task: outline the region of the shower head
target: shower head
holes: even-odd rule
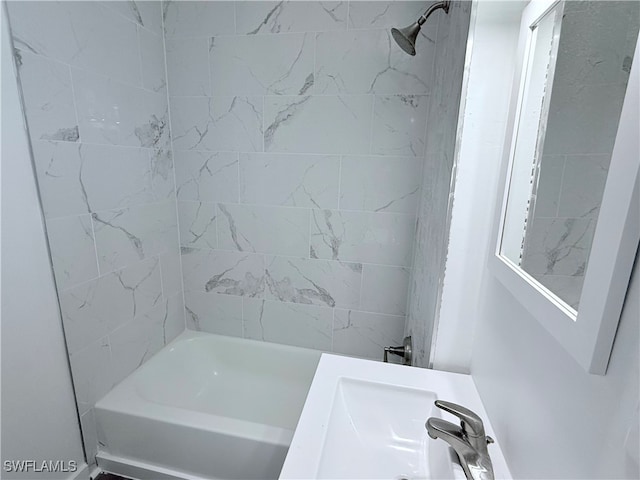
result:
[[[416,22],[406,27],[400,29],[394,28],[391,29],[392,36],[400,48],[408,54],[412,56],[416,55],[415,45],[418,33],[420,32],[422,26],[433,12],[438,9],[443,9],[448,15],[450,2],[449,0],[445,0],[443,1],[435,2],[422,14]]]
[[[392,28],[391,31],[393,38],[403,51],[412,56],[416,56],[415,44],[419,31],[420,33],[421,26],[417,21],[416,23],[401,29]]]

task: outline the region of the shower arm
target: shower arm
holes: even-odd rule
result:
[[[433,12],[438,9],[443,9],[448,15],[450,3],[450,0],[446,0],[442,1],[436,2],[429,6],[427,10],[419,17],[417,21],[418,25],[422,26]]]

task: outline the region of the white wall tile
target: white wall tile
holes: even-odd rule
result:
[[[215,203],[185,202],[178,202],[178,217],[180,236],[180,245],[186,247],[206,248],[213,249],[217,248],[217,234],[216,225],[217,207]]]
[[[207,96],[211,94],[209,67],[209,39],[205,37],[182,37],[168,36],[165,38],[169,92],[173,96]]]
[[[129,20],[144,28],[157,34],[162,34],[162,10],[160,1],[132,0],[124,2],[107,0],[100,3],[118,13]]]
[[[160,256],[160,264],[162,275],[162,280],[163,298],[173,297],[176,293],[182,293],[182,274],[180,260],[180,253],[178,249],[161,255]]]
[[[179,150],[240,151],[262,151],[263,147],[262,128],[262,97],[184,97],[172,97],[171,102],[172,130],[174,147]]]
[[[63,290],[75,285],[98,277],[98,267],[93,233],[90,215],[63,217],[47,221],[47,232],[54,271],[58,288]]]
[[[191,249],[183,248],[182,261],[185,291],[220,293],[232,295],[255,297],[262,298],[264,294],[264,255],[241,252],[234,252],[228,251]]]
[[[208,293],[196,292],[185,292],[185,300],[186,316],[189,328],[194,330],[223,335],[239,337],[243,337],[242,313],[243,309],[242,304],[243,300],[241,296],[219,294],[212,292]]]
[[[340,208],[348,210],[361,210],[379,212],[416,213],[420,190],[423,159],[414,157],[372,156],[345,156],[342,160],[341,170],[340,201]]]
[[[76,116],[70,70],[68,66],[24,50],[16,50],[15,54],[21,77],[21,82],[24,101],[24,107],[28,116],[29,132],[32,139],[69,141],[76,143],[79,139],[78,121]]]
[[[363,267],[363,275],[361,305],[361,309],[370,312],[377,312],[395,315],[405,315],[406,311],[408,290],[410,278],[410,269],[403,267],[394,267],[364,264]]]
[[[266,268],[266,298],[286,302],[309,304],[332,307],[357,308],[359,304],[362,269],[362,264],[354,263],[285,257],[269,256],[265,258]]]
[[[244,329],[246,338],[305,347],[323,350],[330,350],[331,346],[333,310],[330,308],[270,301],[266,300],[244,299]]]
[[[352,310],[335,309],[333,328],[333,351],[337,353],[363,357],[381,361],[383,357],[384,347],[402,345],[405,317],[379,314]]]
[[[248,1],[236,2],[236,33],[249,35],[262,34],[313,31],[342,30],[346,28],[347,1],[301,2],[284,0],[286,1]]]
[[[371,134],[371,116],[373,97],[369,95],[351,96],[265,96],[265,121],[264,143],[265,151],[276,152],[309,153],[369,153]]]
[[[112,331],[120,325],[151,309],[162,297],[159,261],[156,257],[144,261],[77,286],[59,294],[67,345],[71,354],[78,351]]]
[[[429,97],[414,95],[395,95],[391,96],[376,96],[374,109],[373,128],[372,153],[392,155],[405,155],[422,156],[425,151],[425,130]]]
[[[139,53],[136,32],[136,25],[96,2],[12,2],[8,4],[14,41],[17,48],[33,52],[79,67],[88,69],[134,85],[140,85]]]
[[[240,203],[318,208],[338,208],[338,181],[340,173],[340,160],[339,156],[282,154],[242,153],[240,157]]]
[[[160,93],[164,92],[167,82],[166,78],[164,42],[161,35],[152,33],[144,28],[138,28],[138,36],[140,47],[140,55],[142,75],[142,86],[147,89]],[[126,2],[108,2],[115,3],[121,4]],[[145,4],[152,2],[144,2]]]
[[[178,199],[185,201],[216,202],[228,202],[233,203],[238,201],[238,157],[236,153],[224,152],[184,151],[176,150],[175,155],[175,161],[177,192]]]
[[[117,145],[155,147],[164,142],[169,130],[166,96],[118,82],[109,78],[72,68],[72,74],[81,135],[83,142]]]
[[[415,229],[415,219],[414,215],[324,210],[312,210],[311,237],[311,257],[354,262],[360,262],[403,266],[407,266],[411,264],[413,238]]]
[[[373,1],[354,1],[349,4],[349,27],[358,29],[375,28],[388,28],[395,27],[399,28],[404,27],[416,21],[422,13],[424,13],[428,6],[419,1],[402,1],[394,0],[390,1],[377,0]],[[423,31],[434,23],[437,25],[433,20],[426,23],[423,27]]]
[[[386,94],[426,94],[430,91],[429,81],[433,58],[433,49],[428,45],[418,50],[416,57],[411,57],[398,48],[388,29],[356,30],[319,33],[316,38],[316,69],[317,73],[316,92],[330,94],[363,94],[367,93]]]
[[[111,354],[107,336],[100,339],[89,344],[84,348],[76,352],[71,352],[70,359],[70,364],[74,382],[74,387],[79,413],[82,416],[91,409],[97,400],[106,394],[113,386],[115,382],[113,379],[111,365]]]
[[[218,247],[222,249],[295,256],[307,256],[309,241],[309,227],[310,211],[306,209],[282,207],[218,204]]]
[[[581,156],[568,155],[566,159],[565,167],[560,194],[558,213],[559,217],[597,218],[602,200],[610,162],[610,155],[587,155]]]
[[[589,254],[591,241],[595,227],[595,219],[583,218],[536,218],[528,229],[522,263],[523,269],[532,274],[571,275],[584,275]]]
[[[563,173],[565,168],[565,155],[543,155],[541,161],[535,204],[535,217],[553,217],[557,215]]]
[[[95,418],[93,407],[81,416],[80,423],[82,431],[83,439],[85,439],[86,444],[90,446],[90,449],[86,452],[87,458],[87,463],[90,465],[97,465],[95,457],[98,450],[98,442]]]
[[[178,245],[178,232],[175,205],[172,201],[131,207],[126,209],[99,212],[92,215],[99,266],[101,273],[117,269],[143,259],[169,252],[176,249]]]
[[[214,95],[299,95],[313,93],[314,77],[314,34],[299,34],[259,36],[230,36],[214,37],[211,42],[210,51],[210,61],[212,88]]]
[[[210,36],[234,33],[234,2],[224,1],[205,2],[201,1],[170,1],[163,1],[164,27],[167,35],[197,36]]]

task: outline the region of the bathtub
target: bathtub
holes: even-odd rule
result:
[[[97,458],[99,467],[111,472],[142,479],[266,479],[278,477],[300,415],[320,357],[319,351],[190,331],[185,331],[178,337],[96,403],[95,410],[99,451]]]

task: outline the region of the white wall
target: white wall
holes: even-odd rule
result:
[[[496,186],[502,154],[498,137],[504,130],[504,122],[511,75],[505,78],[513,61],[508,46],[515,49],[518,32],[517,12],[505,12],[498,2],[480,2],[474,40],[474,55],[484,69],[484,81],[470,83],[484,89],[487,103],[471,89],[467,105],[470,116],[480,115],[473,122],[464,124],[478,127],[468,139],[475,148],[464,151],[460,160],[448,266],[435,362],[436,367],[457,370],[470,370],[515,478],[638,478],[637,453],[637,433],[639,394],[639,296],[640,268],[636,265],[606,376],[596,376],[586,373],[489,272],[486,263],[493,241],[490,237],[496,199]],[[464,305],[456,305],[456,299],[465,298]],[[630,441],[625,441],[628,434],[636,439]]]
[[[76,461],[80,468],[84,463],[79,429],[54,286],[46,245],[41,211],[38,200],[19,100],[5,13],[2,8],[2,238],[2,351],[2,460],[51,460]],[[55,474],[50,473],[14,475],[3,472],[3,478],[68,478],[69,473]]]
[[[475,28],[473,32],[473,46],[464,116],[463,135],[460,147],[453,205],[449,248],[437,334],[432,355],[433,365],[436,369],[468,373],[470,364],[478,302],[482,277],[487,268],[486,264],[496,187],[499,174],[513,73],[514,58],[519,26],[519,16],[526,2],[503,2],[481,1],[477,8]],[[504,41],[513,37],[515,41]]]

